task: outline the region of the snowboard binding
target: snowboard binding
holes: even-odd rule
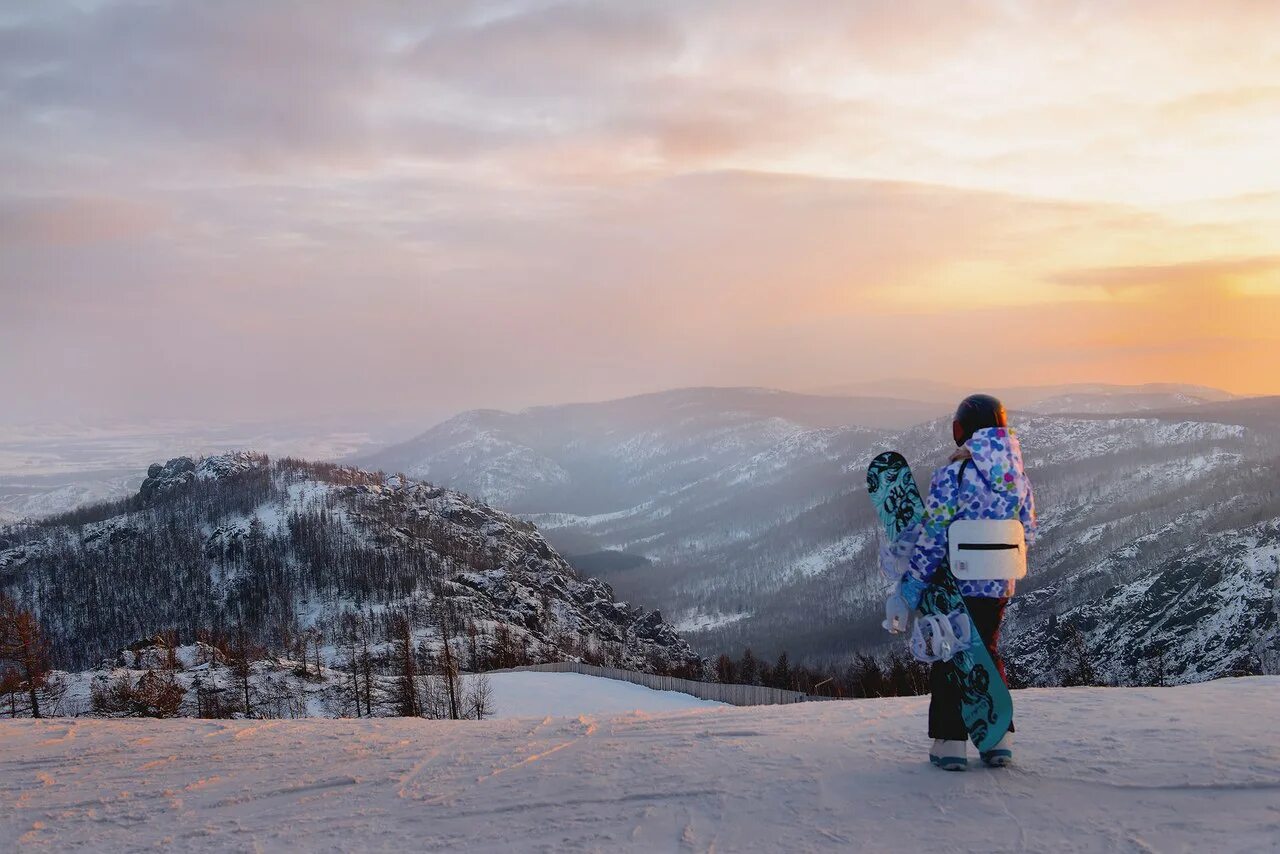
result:
[[[900,587],[895,587],[885,601],[885,620],[881,622],[882,627],[891,634],[901,634],[906,632],[908,627],[910,612],[909,608],[900,591]]]
[[[963,609],[944,614],[926,614],[915,619],[910,645],[911,653],[916,660],[925,663],[948,661],[960,652],[967,651],[972,645],[971,619]]]

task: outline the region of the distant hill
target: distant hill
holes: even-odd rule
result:
[[[824,397],[753,388],[704,388],[678,390],[599,403],[541,407],[513,413],[482,409],[461,414],[408,441],[353,460],[358,465],[446,483],[514,511],[540,511],[552,507],[569,512],[596,513],[629,508],[657,490],[696,481],[792,436],[814,430],[855,428],[869,433],[908,426],[939,414],[932,405],[887,398]]]
[[[1123,386],[1096,384],[1049,387],[1009,389],[1002,392],[1009,407],[1042,413],[1102,413],[1117,414],[1132,412],[1170,409],[1232,400],[1235,396],[1221,390],[1202,386],[1170,384],[1149,384],[1138,386]]]
[[[1235,395],[1217,388],[1190,384],[1158,383],[1131,385],[1089,383],[981,388],[969,388],[935,381],[905,379],[848,383],[824,387],[814,391],[831,395],[886,395],[931,403],[939,408],[939,414],[951,411],[957,402],[969,393],[984,392],[995,394],[1010,408],[1043,413],[1067,412],[1074,413],[1100,412],[1115,413],[1165,408],[1231,400]]]

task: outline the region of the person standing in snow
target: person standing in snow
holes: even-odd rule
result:
[[[910,557],[896,593],[887,604],[887,611],[905,624],[907,613],[917,608],[926,587],[939,572],[948,572],[948,533],[950,525],[957,520],[1020,520],[1029,545],[1033,539],[1036,525],[1033,491],[1024,467],[1018,436],[1008,425],[1005,408],[997,398],[977,393],[960,402],[951,427],[957,448],[946,465],[934,472],[926,501],[923,526],[903,557]],[[929,735],[934,741],[929,755],[932,763],[948,770],[966,769],[968,734],[961,712],[961,697],[954,665],[949,661],[935,661],[932,666]],[[973,622],[1003,679],[1005,670],[997,648],[1002,618],[1017,583],[1010,579],[960,580],[956,582]],[[980,757],[988,765],[1003,766],[1013,759],[1013,725],[1003,739]]]

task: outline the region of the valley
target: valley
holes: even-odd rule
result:
[[[888,641],[878,627],[882,585],[875,567],[878,541],[861,480],[864,463],[879,451],[895,447],[913,461],[919,481],[950,452],[948,419],[935,417],[913,425],[866,426],[873,402],[850,398],[843,408],[815,409],[812,400],[764,390],[688,390],[604,404],[518,413],[468,413],[367,459],[368,464],[448,483],[528,518],[566,555],[580,555],[624,597],[658,607],[707,655],[749,647],[768,658],[784,650],[805,661],[840,661],[854,649],[886,649]],[[1199,388],[1049,388],[1014,414],[1037,493],[1042,534],[1011,616],[1010,651],[1034,681],[1053,680],[1040,650],[1057,631],[1056,618],[1092,601],[1092,619],[1079,621],[1102,658],[1118,636],[1153,660],[1166,656],[1165,677],[1183,681],[1263,668],[1276,649],[1275,570],[1266,557],[1230,559],[1235,549],[1254,549],[1280,526],[1280,503],[1274,485],[1280,451],[1280,398],[1239,399]],[[1220,543],[1218,577],[1197,580],[1197,595],[1239,612],[1229,654],[1203,660],[1199,643],[1175,629],[1185,621],[1173,616],[1163,632],[1151,633],[1120,605],[1140,589],[1153,589],[1147,613],[1163,613],[1188,590],[1156,579],[1177,576],[1210,534]],[[1131,662],[1107,675],[1123,680],[1141,669]],[[1086,411],[1057,411],[1072,403]]]

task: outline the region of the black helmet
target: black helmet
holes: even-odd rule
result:
[[[967,397],[958,405],[954,418],[953,433],[957,446],[962,445],[970,439],[978,429],[1007,426],[1007,415],[1002,402],[993,396],[985,394],[975,394]]]

